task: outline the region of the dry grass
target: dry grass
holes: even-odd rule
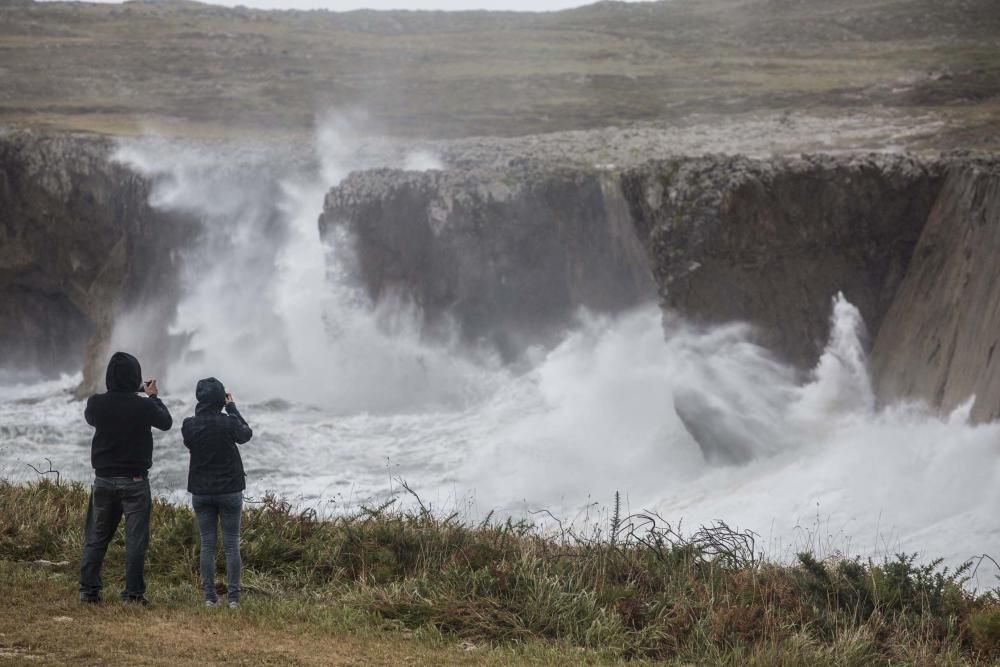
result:
[[[170,590],[171,599],[161,587],[153,596],[154,604],[145,609],[114,602],[96,606],[77,604],[75,572],[55,572],[0,560],[0,664],[202,665],[207,664],[275,665],[395,665],[404,664],[473,665],[532,664],[570,665],[584,662],[568,653],[548,647],[530,647],[521,650],[463,646],[432,633],[422,635],[381,627],[367,618],[340,607],[294,600],[295,607],[311,604],[314,608],[304,619],[300,613],[290,613],[287,605],[258,598],[248,600],[240,611],[202,609],[190,589]]]
[[[139,611],[114,603],[94,609],[75,607],[75,569],[80,547],[86,488],[44,481],[26,486],[0,483],[0,572],[3,576],[2,647],[67,657],[112,651],[124,662],[152,652],[169,637],[178,637],[148,660],[193,661],[201,642],[208,639],[214,659],[248,660],[310,663],[309,646],[320,647],[335,659],[381,661],[403,646],[415,662],[481,661],[553,664],[653,660],[674,664],[770,665],[989,664],[1000,652],[1000,602],[994,593],[972,594],[962,588],[963,575],[905,555],[881,562],[817,562],[805,553],[796,567],[763,562],[755,555],[752,535],[716,525],[684,537],[655,516],[612,516],[610,525],[589,536],[544,537],[527,524],[508,521],[469,526],[424,511],[394,512],[391,504],[326,521],[274,498],[245,511],[243,537],[245,604],[238,615],[213,614],[197,606],[197,536],[191,510],[158,502],[154,508],[151,550],[147,565],[153,608]],[[121,578],[122,542],[113,541],[105,568],[110,595]],[[65,643],[66,633],[50,633],[58,615],[82,619],[79,638]],[[23,563],[39,558],[71,561],[66,572],[33,571]],[[124,641],[115,641],[116,625],[137,623]],[[453,652],[460,641],[491,649],[478,652]],[[42,631],[17,624],[29,617]]]

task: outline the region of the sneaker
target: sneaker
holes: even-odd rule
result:
[[[239,609],[239,602],[237,601],[230,601],[228,604],[229,609],[235,610]]]
[[[205,600],[204,605],[205,607],[210,608],[215,608],[219,606],[218,601],[212,600]]]
[[[140,597],[129,597],[123,598],[123,602],[127,604],[132,604],[144,606],[148,606],[151,602],[143,596]]]
[[[102,598],[98,597],[86,597],[80,596],[80,604],[91,604],[95,605],[100,604]]]

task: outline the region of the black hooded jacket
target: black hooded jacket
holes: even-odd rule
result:
[[[248,442],[252,437],[252,430],[240,414],[234,403],[225,404],[225,390],[223,384],[213,376],[199,381],[196,388],[197,404],[194,417],[185,418],[182,427],[183,440],[191,455],[188,482],[188,491],[197,495],[211,495],[237,492],[245,489],[245,474],[238,445]],[[222,413],[223,406],[227,414]]]
[[[172,417],[160,399],[154,396],[148,397],[136,395],[141,390],[142,380],[140,363],[133,355],[117,351],[110,359],[106,373],[106,393],[93,395],[88,399],[84,415],[87,423],[97,428],[92,441],[91,459],[97,475],[102,477],[146,475],[152,464],[153,443],[150,427],[165,431],[172,427]]]

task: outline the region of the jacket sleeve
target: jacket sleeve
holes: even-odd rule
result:
[[[189,417],[183,420],[181,430],[183,443],[186,448],[191,449],[191,437],[192,418]]]
[[[172,418],[168,410],[161,400],[156,396],[151,396],[147,399],[149,404],[151,426],[163,431],[169,430],[172,425]]]
[[[237,444],[244,444],[252,438],[252,430],[239,412],[234,403],[230,403],[225,406],[226,413],[232,418],[231,423],[233,431],[233,438]]]
[[[84,413],[84,417],[87,423],[92,426],[96,426],[95,419],[96,421],[96,410],[93,405],[93,401],[94,395],[88,398]]]

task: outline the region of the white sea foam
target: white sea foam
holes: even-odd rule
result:
[[[915,551],[956,562],[979,552],[1000,553],[1000,529],[993,515],[1000,493],[1000,426],[968,424],[968,406],[942,419],[916,404],[875,408],[864,355],[863,324],[857,310],[839,296],[832,303],[830,340],[815,370],[805,383],[753,341],[752,329],[740,323],[703,330],[651,305],[613,318],[580,312],[578,324],[557,347],[531,355],[532,363],[515,371],[486,353],[464,349],[454,340],[422,340],[419,311],[404,302],[372,304],[358,285],[346,237],[321,244],[316,223],[326,188],[353,168],[350,140],[327,134],[316,170],[275,177],[263,161],[228,170],[204,153],[158,149],[154,160],[147,143],[124,146],[118,157],[159,180],[151,201],[162,208],[182,207],[203,216],[207,233],[200,250],[185,258],[185,293],[172,331],[190,336],[187,350],[165,368],[165,397],[177,421],[193,412],[193,385],[198,376],[217,375],[235,392],[256,435],[244,451],[251,497],[271,489],[327,511],[370,501],[396,491],[402,477],[434,506],[481,516],[493,509],[515,514],[542,507],[569,518],[622,492],[630,509],[648,508],[690,526],[716,519],[757,531],[759,547],[782,559],[803,548],[860,555]],[[47,456],[66,478],[87,479],[90,430],[68,391],[79,378],[0,386],[0,474],[26,480]],[[183,502],[187,459],[177,428],[156,438],[153,484],[158,492]],[[125,346],[138,332],[122,327],[116,341]]]

